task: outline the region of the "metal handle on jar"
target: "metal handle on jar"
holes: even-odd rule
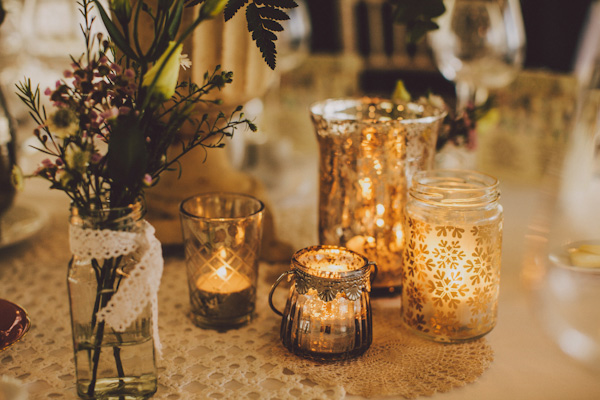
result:
[[[283,313],[281,312],[274,306],[272,298],[275,290],[281,281],[286,275],[293,274],[293,271],[289,270],[281,274],[274,284],[273,284],[269,293],[268,301],[271,308],[275,313],[282,317],[283,317]]]
[[[370,280],[372,284],[378,273],[378,268],[376,262],[370,261],[367,264],[373,267],[372,269],[373,273],[371,275]]]

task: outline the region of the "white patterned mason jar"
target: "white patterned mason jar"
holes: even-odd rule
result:
[[[418,171],[414,177],[407,204],[406,219],[407,245],[405,249],[405,265],[403,273],[402,321],[413,331],[424,337],[441,342],[457,342],[479,338],[491,331],[496,323],[500,273],[502,230],[502,207],[499,203],[498,179],[475,171],[451,170]]]

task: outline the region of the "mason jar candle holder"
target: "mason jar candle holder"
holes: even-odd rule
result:
[[[308,358],[318,360],[340,360],[355,357],[365,352],[372,343],[372,318],[369,292],[371,288],[371,283],[377,272],[375,263],[369,261],[362,255],[341,247],[324,245],[305,248],[295,253],[292,259],[290,270],[282,274],[272,286],[269,296],[269,303],[274,312],[282,317],[280,336],[285,347],[293,353]],[[287,276],[294,281],[289,293],[283,314],[274,306],[272,298],[276,287]]]
[[[224,330],[241,326],[251,321],[255,309],[259,254],[262,232],[262,223],[264,206],[262,202],[249,195],[232,193],[208,193],[194,196],[183,201],[180,207],[180,214],[186,258],[187,274],[191,307],[191,319],[198,327]]]
[[[311,115],[320,149],[319,216],[319,244],[342,246],[364,255],[378,264],[379,273],[373,284],[372,296],[396,296],[400,294],[402,283],[403,250],[405,245],[404,216],[407,194],[407,184],[415,171],[428,169],[432,167],[437,135],[447,112],[430,104],[411,103],[401,104],[386,99],[365,97],[355,98],[330,99],[311,105]]]
[[[493,177],[473,171],[446,170],[416,172],[409,193],[406,213],[407,237],[402,298],[402,322],[419,335],[439,342],[457,342],[479,338],[491,331],[496,324],[500,274],[502,230],[502,208],[499,202],[498,180]]]

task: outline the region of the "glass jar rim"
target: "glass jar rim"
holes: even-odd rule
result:
[[[102,202],[99,207],[97,203],[90,203],[90,207],[85,209],[73,203],[70,204],[71,217],[78,217],[101,218],[110,216],[111,214],[120,217],[118,218],[135,217],[138,219],[142,219],[146,213],[145,197],[140,196],[133,202],[125,206],[111,207],[109,202]]]
[[[417,200],[438,206],[457,207],[471,207],[484,206],[497,201],[500,196],[498,179],[490,175],[478,171],[453,169],[437,169],[439,170],[417,171],[413,177],[412,184],[409,190],[409,195]]]
[[[353,279],[365,276],[371,269],[371,264],[367,258],[361,254],[344,247],[329,245],[317,245],[315,246],[310,246],[297,251],[292,257],[292,266],[296,269],[315,278],[334,281],[339,280]],[[306,254],[307,252],[322,251],[332,254],[340,254],[344,253],[358,260],[360,260],[361,266],[355,269],[343,271],[325,271],[304,265],[300,258]]]
[[[180,204],[180,214],[191,219],[209,221],[238,221],[253,217],[260,214],[264,211],[265,207],[264,203],[260,200],[248,194],[231,192],[209,192],[205,193],[197,194],[184,199]],[[228,217],[210,217],[194,213],[187,208],[188,204],[195,200],[203,199],[209,199],[211,198],[234,199],[244,199],[250,201],[256,205],[255,209],[251,212],[240,216]]]
[[[317,116],[325,119],[331,122],[349,122],[362,121],[355,115],[353,116],[347,113],[343,113],[343,111],[358,105],[363,105],[386,106],[386,112],[392,112],[393,108],[404,104],[390,99],[375,97],[362,96],[364,97],[345,97],[328,99],[316,102],[310,105],[309,109],[312,116]],[[432,123],[442,119],[446,117],[448,111],[432,105],[431,106],[436,112],[432,115],[413,118],[384,118],[368,120],[371,123],[386,123],[393,121],[403,124]],[[405,104],[416,107],[424,107],[416,102],[411,101]]]

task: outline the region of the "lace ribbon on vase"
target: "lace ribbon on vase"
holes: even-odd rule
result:
[[[135,252],[140,255],[139,260],[130,272],[124,281],[105,307],[100,310],[97,315],[99,321],[104,321],[117,332],[123,332],[139,316],[150,301],[152,312],[152,323],[154,343],[157,351],[161,355],[162,348],[159,337],[158,328],[158,292],[163,271],[164,264],[161,245],[154,235],[155,229],[148,222],[144,221],[143,229],[141,233],[115,231],[106,229],[101,230],[87,229],[70,225],[70,246],[72,254],[83,259],[104,259],[122,256]]]

